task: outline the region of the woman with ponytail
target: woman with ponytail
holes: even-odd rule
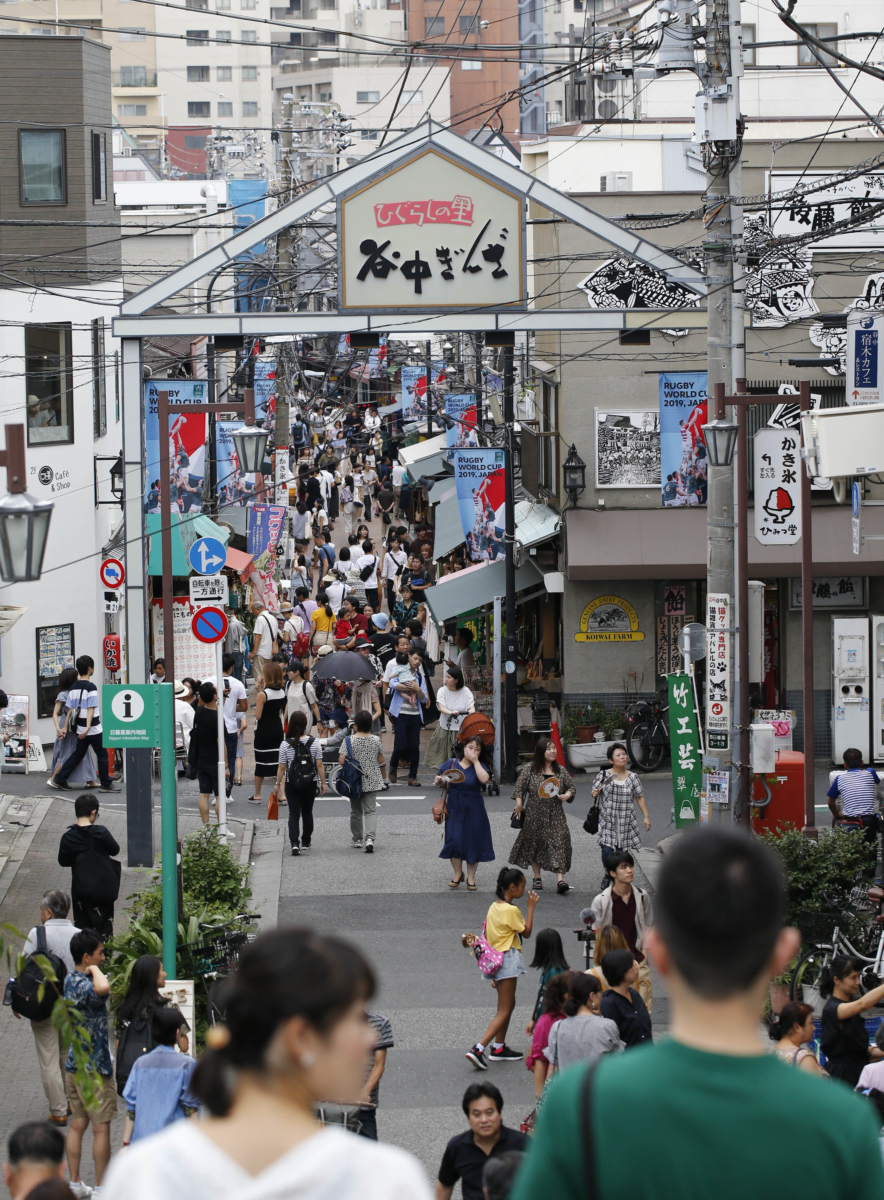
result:
[[[210,1048],[199,1062],[190,1087],[203,1104],[203,1120],[180,1121],[116,1157],[106,1180],[105,1200],[233,1200],[247,1194],[251,1200],[403,1200],[431,1200],[423,1169],[410,1154],[317,1122],[313,1109],[324,1100],[355,1101],[362,1093],[376,1033],[367,1020],[365,1004],[375,991],[374,973],[356,948],[334,937],[320,937],[308,930],[287,928],[263,935],[244,950],[226,996],[226,1024],[210,1030]]]
[[[812,1006],[799,1002],[790,1002],[785,1004],[776,1020],[769,1027],[769,1036],[775,1042],[774,1053],[784,1062],[808,1073],[816,1075],[824,1074],[811,1050],[804,1045],[815,1037]]]
[[[492,949],[502,953],[503,959],[500,967],[490,979],[497,992],[497,1011],[482,1037],[466,1054],[467,1059],[479,1070],[486,1070],[490,1059],[496,1061],[521,1061],[525,1055],[506,1046],[505,1037],[515,1005],[517,977],[527,974],[521,949],[521,939],[531,937],[534,909],[540,898],[532,891],[527,896],[527,917],[523,917],[515,902],[525,893],[526,879],[522,871],[512,867],[504,867],[498,874],[495,900],[488,910],[483,934]]]
[[[884,1053],[876,1046],[870,1049],[869,1037],[862,1014],[880,1002],[884,994],[884,985],[878,986],[856,999],[860,986],[860,962],[848,956],[838,955],[822,971],[819,978],[819,993],[826,1001],[822,1016],[821,1049],[826,1058],[826,1073],[855,1088],[863,1068],[867,1063],[884,1058]]]
[[[621,1051],[625,1048],[615,1022],[600,1015],[602,987],[595,975],[584,973],[573,973],[568,998],[564,1006],[565,1020],[552,1027],[545,1055],[555,1071],[579,1062],[594,1063],[604,1054]]]
[[[334,611],[330,603],[328,593],[324,590],[319,590],[316,597],[316,607],[311,615],[311,623],[312,627],[309,646],[310,650],[315,656],[321,646],[334,646],[334,630],[336,619]]]

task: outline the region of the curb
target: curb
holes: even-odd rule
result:
[[[0,903],[3,902],[34,839],[53,803],[53,798],[48,797],[39,800],[31,811],[27,825],[15,840],[9,855],[0,865]],[[21,797],[5,796],[6,806],[5,811],[8,811],[10,801],[20,801]]]
[[[277,928],[283,855],[287,844],[285,822],[256,821],[252,823],[253,835],[251,839],[251,871],[252,905],[261,915],[258,925],[261,933]]]

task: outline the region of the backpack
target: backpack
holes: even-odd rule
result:
[[[123,1031],[120,1037],[116,1055],[116,1085],[118,1094],[122,1095],[129,1076],[136,1061],[155,1047],[151,1030],[151,1017],[143,1019],[132,1020]]]
[[[57,996],[55,987],[62,988],[67,974],[67,967],[59,956],[49,950],[45,928],[41,925],[36,928],[37,949],[28,955],[27,962],[19,977],[11,981],[11,1006],[14,1013],[33,1021],[42,1021],[50,1018]],[[35,954],[47,957],[56,975],[57,985],[48,983],[41,967],[35,960]],[[40,985],[46,984],[41,1000],[39,994]]]
[[[486,924],[483,924],[483,932],[481,936],[477,937],[473,949],[481,973],[487,977],[493,977],[499,970],[503,963],[504,953],[493,948],[485,937]]]
[[[299,741],[293,742],[289,739],[290,744],[294,750],[294,757],[288,769],[285,781],[297,787],[305,787],[314,783],[316,779],[316,770],[311,750],[313,738],[309,736],[306,742]]]
[[[363,788],[362,770],[358,765],[352,752],[351,738],[347,736],[345,740],[347,755],[346,760],[335,779],[334,786],[339,795],[349,799],[357,801],[361,799]]]
[[[310,639],[308,634],[304,631],[298,634],[294,644],[294,657],[298,659],[303,659],[309,648]]]
[[[362,582],[365,583],[369,580],[377,568],[378,560],[375,556],[372,565],[363,567],[358,574]]]
[[[107,905],[115,903],[119,895],[121,876],[121,862],[113,859],[105,852],[94,846],[94,827],[90,826],[90,848],[78,855],[72,871],[72,891],[78,902],[99,905]]]

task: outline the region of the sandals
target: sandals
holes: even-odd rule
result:
[[[453,890],[456,890],[464,880],[465,876],[462,871],[459,877],[450,881],[448,887]]]
[[[539,877],[533,877],[533,891],[539,891],[543,890],[542,879]]]
[[[475,883],[471,884],[467,881],[467,891],[477,891],[477,886]]]

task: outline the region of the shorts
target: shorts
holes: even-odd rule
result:
[[[65,1070],[65,1092],[71,1108],[71,1114],[74,1119],[88,1118],[92,1125],[110,1123],[117,1115],[117,1095],[115,1082],[112,1076],[99,1076],[100,1082],[95,1085],[96,1093],[96,1106],[92,1110],[86,1107],[81,1084],[77,1080],[74,1072]]]
[[[503,962],[497,972],[490,979],[495,982],[506,979],[518,977],[527,973],[521,949],[512,948],[504,952]]]
[[[218,792],[218,780],[217,769],[210,774],[199,770],[197,775],[199,790],[200,794],[214,794],[217,798]]]

